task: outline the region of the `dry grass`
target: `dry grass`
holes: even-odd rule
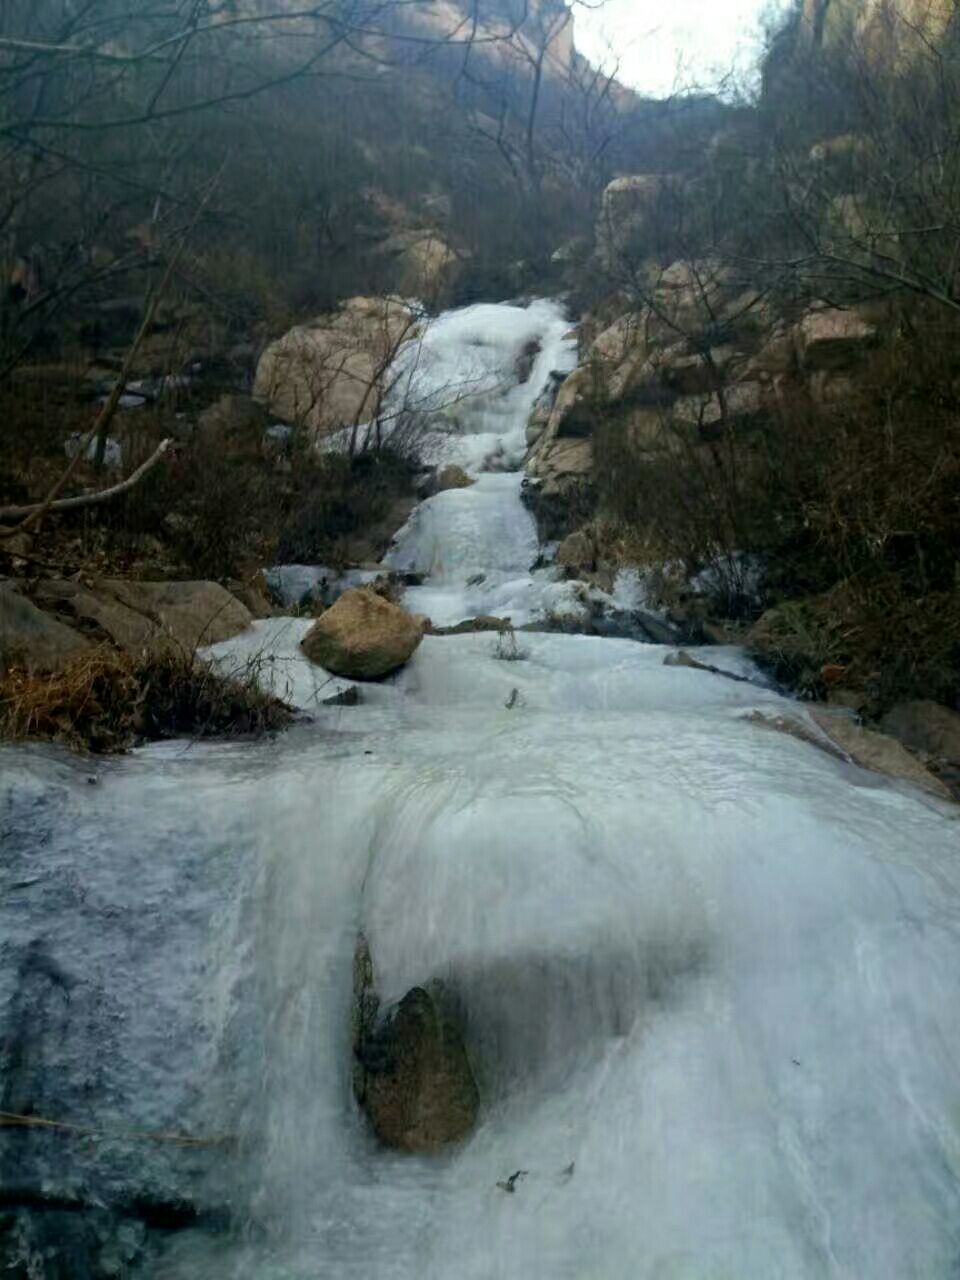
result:
[[[169,653],[137,659],[104,647],[84,656],[57,675],[37,675],[15,669],[0,676],[0,739],[15,740],[35,739],[61,741],[77,749],[99,753],[121,751],[140,742],[181,736],[198,737],[259,733],[284,727],[293,719],[290,707],[261,689],[253,669],[240,676],[226,677],[185,653]]]

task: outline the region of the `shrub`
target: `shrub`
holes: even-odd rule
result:
[[[690,575],[711,564],[721,585],[713,606],[730,617],[758,612],[763,604],[798,603],[777,613],[780,633],[768,635],[762,645],[784,677],[814,690],[822,664],[838,665],[858,686],[872,688],[882,706],[905,696],[935,696],[954,703],[960,694],[960,404],[952,329],[915,311],[911,333],[896,334],[855,371],[856,389],[837,403],[816,402],[800,384],[785,390],[778,409],[748,424],[729,425],[717,439],[705,441],[696,430],[679,427],[665,414],[659,437],[639,448],[630,436],[628,415],[606,412],[595,434],[596,474],[603,514],[636,530],[636,540],[655,549],[657,559],[681,561]],[[742,579],[748,555],[759,555],[766,566],[766,601],[752,602]]]
[[[282,728],[292,720],[291,708],[260,688],[253,666],[243,673],[225,676],[185,653],[171,652],[135,659],[104,646],[79,659],[57,675],[36,675],[15,669],[0,677],[0,739],[39,739],[60,741],[78,749],[99,753],[123,750],[140,742],[181,736],[200,737],[254,733]]]
[[[496,639],[491,650],[491,654],[495,659],[509,662],[526,660],[529,656],[528,651],[519,645],[515,630],[508,622],[497,634]]]
[[[348,558],[345,545],[352,536],[367,532],[387,517],[398,500],[412,493],[414,462],[385,449],[365,451],[352,457],[345,454],[325,454],[317,456],[309,468],[301,473],[278,539],[277,558],[280,562],[337,564]]]

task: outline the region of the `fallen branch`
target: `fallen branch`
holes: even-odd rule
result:
[[[112,1130],[60,1121],[51,1120],[43,1117],[0,1111],[0,1127],[42,1128],[80,1137],[105,1137],[130,1140],[163,1142],[184,1146],[208,1146],[225,1145],[234,1142],[232,1135],[219,1135],[211,1137],[195,1137],[190,1135],[173,1133]]]
[[[101,504],[132,489],[153,469],[169,450],[173,443],[171,437],[163,440],[153,454],[125,480],[107,489],[94,493],[22,506],[9,506],[0,508],[0,520],[11,519],[26,520],[40,512],[71,510]],[[0,531],[0,539],[11,536],[22,529],[22,525],[13,529]]]

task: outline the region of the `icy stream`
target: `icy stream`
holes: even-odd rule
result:
[[[751,709],[784,709],[775,691],[663,663],[664,647],[587,636],[523,633],[511,661],[489,635],[427,636],[407,668],[355,707],[318,707],[315,721],[268,743],[154,747],[97,767],[42,749],[4,750],[0,1005],[4,1034],[31,1010],[40,1027],[26,1062],[5,1057],[4,1102],[106,1126],[112,1136],[83,1144],[0,1130],[0,1176],[110,1206],[120,1199],[191,1199],[201,1218],[153,1246],[137,1274],[167,1280],[943,1280],[960,1275],[960,827],[952,809],[745,720]],[[451,317],[420,365],[440,386],[461,357],[484,383],[450,440],[480,481],[424,503],[389,558],[431,573],[409,603],[434,615],[535,612],[554,582],[529,573],[537,542],[512,472],[481,467],[516,465],[523,416],[563,350],[564,317],[543,302],[530,308],[474,308]],[[365,930],[386,1000],[437,977],[460,993],[484,1106],[474,1137],[443,1158],[395,1157],[376,1148],[350,1096],[350,990],[354,938]],[[329,692],[295,655],[302,620],[264,622],[231,651],[264,647],[303,706]],[[123,1135],[144,1130],[232,1136],[232,1144],[183,1153]],[[536,336],[543,346],[529,385],[510,388],[517,350]],[[128,1222],[110,1246],[122,1269],[63,1274],[118,1275],[143,1242]],[[711,662],[742,672],[751,668],[737,651],[712,651]],[[496,1185],[523,1169],[512,1193]]]

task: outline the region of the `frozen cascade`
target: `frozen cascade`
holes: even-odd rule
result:
[[[508,618],[517,626],[571,608],[572,590],[552,568],[533,570],[539,551],[534,519],[521,501],[521,465],[525,450],[525,427],[535,403],[554,371],[568,372],[576,365],[576,343],[561,307],[541,300],[525,308],[484,304],[444,315],[398,360],[404,371],[394,390],[395,398],[432,410],[437,421],[428,451],[437,462],[459,462],[475,480],[474,486],[442,492],[419,505],[384,560],[385,567],[428,574],[429,582],[407,592],[406,605],[443,626],[482,614]],[[518,383],[518,366],[527,358],[530,376]]]
[[[36,1104],[124,1129],[232,1133],[238,1143],[180,1166],[172,1152],[114,1139],[80,1150],[26,1134],[38,1177],[110,1203],[120,1185],[157,1198],[185,1185],[202,1212],[227,1207],[229,1230],[198,1225],[169,1236],[142,1272],[154,1280],[743,1280],[946,1280],[960,1269],[960,830],[953,809],[746,721],[750,710],[786,711],[777,692],[663,664],[664,647],[596,637],[526,633],[518,661],[501,661],[491,636],[427,637],[406,669],[353,708],[332,708],[273,742],[151,748],[97,768],[45,750],[4,749],[2,895],[0,1013],[8,1017],[25,957],[42,944],[49,956],[35,978],[50,1010],[49,1082]],[[385,999],[437,977],[458,993],[484,1101],[478,1129],[444,1158],[397,1157],[376,1148],[350,1097],[350,990],[354,941],[359,928],[367,933]],[[430,557],[432,599],[455,613],[479,571],[518,606],[541,588],[529,573],[530,527],[517,516],[516,474],[476,469],[481,479],[457,502],[432,500],[399,540],[394,556]],[[736,650],[719,650],[716,665],[749,670]],[[0,1129],[0,1174],[10,1170],[11,1135]],[[50,973],[69,975],[70,1001],[61,1001]],[[496,1185],[523,1169],[512,1193]]]

